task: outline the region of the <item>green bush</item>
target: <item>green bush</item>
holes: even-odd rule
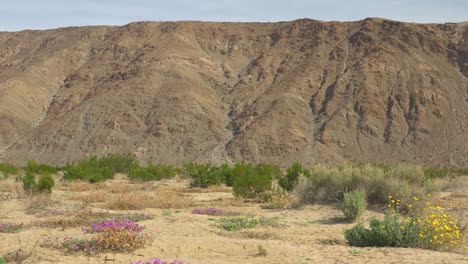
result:
[[[7,263],[3,257],[0,257],[0,264],[7,264]]]
[[[48,173],[43,173],[39,178],[37,185],[37,190],[40,192],[46,192],[51,193],[52,189],[55,184],[54,180],[50,174]]]
[[[26,191],[31,193],[36,192],[45,192],[49,193],[53,190],[52,189],[55,184],[54,180],[50,174],[51,173],[45,172],[39,175],[39,179],[36,183],[36,175],[32,173],[27,171],[25,175],[21,178],[23,185],[23,189]]]
[[[224,183],[224,178],[221,170],[217,167],[210,164],[199,164],[189,163],[184,165],[184,170],[185,174],[191,178],[191,187],[198,187],[205,188],[209,186],[215,185],[219,185]]]
[[[13,165],[4,163],[1,163],[0,166],[0,172],[2,172],[6,178],[7,177],[10,175],[17,175],[20,171],[20,169]]]
[[[166,165],[162,164],[154,165],[150,162],[147,167],[136,167],[130,170],[129,174],[129,178],[134,180],[151,181],[155,181],[168,178],[172,178],[176,176],[178,172],[178,168],[170,165]]]
[[[235,196],[239,196],[245,198],[256,198],[264,192],[271,190],[272,183],[272,179],[278,171],[277,167],[266,164],[255,165],[242,163],[238,163],[234,165],[233,174],[233,190]]]
[[[350,246],[367,247],[418,247],[420,239],[418,235],[420,230],[416,224],[411,223],[407,223],[397,214],[386,214],[383,220],[372,218],[370,221],[370,229],[366,228],[360,223],[350,229],[345,230],[345,238]]]
[[[31,160],[27,162],[27,166],[25,167],[25,171],[30,173],[38,175],[43,173],[47,173],[52,174],[57,173],[60,169],[60,168],[46,164],[40,164],[35,161]]]
[[[32,192],[36,190],[36,185],[35,175],[27,171],[25,175],[22,177],[23,189],[28,192]]]
[[[133,169],[139,167],[138,163],[131,154],[120,155],[118,154],[110,154],[103,157],[91,156],[74,164],[70,164],[64,167],[64,179],[71,180],[85,180],[93,183],[102,181],[113,178],[115,173],[129,173]]]
[[[339,207],[342,211],[346,218],[351,221],[354,221],[362,216],[367,206],[366,198],[366,194],[364,190],[355,190],[357,191],[353,191],[344,193],[344,197]]]
[[[310,171],[302,166],[300,163],[296,162],[292,166],[288,168],[285,177],[280,178],[278,182],[279,185],[286,190],[291,191],[297,183],[300,175],[302,175],[306,177],[310,177]]]

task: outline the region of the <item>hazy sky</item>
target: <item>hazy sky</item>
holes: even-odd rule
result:
[[[83,25],[122,25],[130,22],[147,20],[160,21],[192,20],[215,21],[281,21],[308,18],[323,20],[338,20],[343,21],[360,20],[366,17],[380,17],[411,22],[453,22],[468,21],[468,0],[341,0],[206,0],[106,0],[0,0],[0,29],[9,31],[27,29],[41,29]]]

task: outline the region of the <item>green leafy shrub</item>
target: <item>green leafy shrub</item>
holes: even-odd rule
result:
[[[150,162],[147,167],[136,167],[130,170],[129,174],[129,178],[135,180],[149,181],[158,180],[175,177],[179,171],[178,168],[170,165],[166,165],[162,164],[154,165]]]
[[[198,187],[205,188],[209,186],[215,185],[219,185],[224,183],[224,178],[221,170],[217,167],[210,164],[199,164],[189,163],[184,165],[184,173],[192,179],[191,183],[191,187]]]
[[[3,257],[0,257],[0,264],[7,264],[7,263]]]
[[[368,247],[417,247],[419,241],[418,237],[419,229],[417,225],[407,224],[402,220],[398,214],[386,214],[383,220],[372,218],[370,221],[370,229],[366,228],[360,223],[350,229],[345,230],[345,238],[351,246]]]
[[[300,163],[296,162],[292,166],[288,168],[285,177],[279,179],[278,184],[283,188],[289,191],[293,191],[292,190],[297,183],[300,176],[301,175],[305,176],[306,178],[310,177],[310,171],[302,166]]]
[[[25,167],[25,171],[34,174],[39,175],[43,173],[47,173],[52,174],[57,173],[60,169],[60,168],[46,164],[40,164],[35,161],[31,160],[27,162],[27,166]]]
[[[50,193],[51,192],[53,187],[55,184],[54,180],[50,174],[48,173],[43,173],[39,178],[37,185],[37,190],[40,192],[46,192]]]
[[[463,245],[463,231],[458,227],[454,218],[437,206],[433,206],[428,202],[423,202],[416,197],[413,197],[414,201],[422,204],[408,205],[409,211],[403,219],[400,208],[401,200],[394,200],[392,196],[388,196],[390,200],[388,204],[390,210],[386,212],[383,220],[372,218],[369,223],[369,228],[365,228],[361,223],[345,231],[345,237],[350,246],[371,247],[369,246],[386,247],[411,247],[441,249],[449,249]]]
[[[2,172],[5,177],[8,177],[10,175],[18,175],[20,171],[20,169],[13,165],[4,163],[1,163],[0,166],[0,172]]]
[[[266,164],[254,165],[252,164],[238,163],[234,165],[233,176],[233,187],[234,195],[239,196],[245,198],[257,198],[261,194],[265,192],[270,190],[272,186],[272,179],[276,174],[278,170],[277,167]]]
[[[71,180],[86,180],[92,183],[98,182],[113,178],[115,173],[129,173],[133,169],[139,167],[138,163],[131,154],[122,155],[116,154],[110,154],[103,157],[91,156],[74,164],[70,164],[64,167],[64,179]]]
[[[424,171],[424,175],[429,178],[435,178],[451,176],[455,176],[468,175],[468,169],[448,168],[425,168]]]
[[[344,198],[339,207],[342,211],[346,218],[351,221],[354,221],[362,216],[367,206],[366,198],[366,194],[364,190],[357,190],[353,191],[344,193]]]
[[[36,185],[35,175],[27,171],[25,175],[22,177],[23,189],[28,192],[32,192],[36,190],[37,184]]]

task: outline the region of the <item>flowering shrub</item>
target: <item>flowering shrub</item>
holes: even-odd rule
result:
[[[345,231],[345,238],[351,246],[382,246],[405,247],[412,247],[438,249],[446,249],[456,247],[462,244],[463,239],[462,232],[457,225],[453,217],[446,213],[439,206],[433,206],[428,202],[424,204],[417,196],[412,199],[418,204],[407,204],[408,212],[405,219],[401,217],[402,209],[400,211],[401,201],[390,196],[390,200],[388,206],[391,210],[386,213],[383,220],[376,219],[374,218],[370,220],[370,229],[365,228],[361,223]]]
[[[192,214],[211,215],[217,216],[224,215],[232,216],[235,215],[240,215],[240,212],[231,211],[227,211],[223,209],[213,208],[195,208],[192,210]]]
[[[147,234],[140,233],[145,227],[127,219],[121,220],[109,219],[105,219],[95,223],[88,227],[83,227],[82,230],[86,233],[97,233],[96,237],[91,239],[66,237],[62,240],[58,238],[52,239],[50,237],[44,240],[41,244],[42,247],[58,249],[64,250],[67,253],[74,253],[81,252],[87,254],[91,254],[95,252],[130,252],[142,247],[147,243],[151,241],[151,237]],[[149,217],[149,215],[140,215],[140,217]]]
[[[47,248],[64,250],[67,253],[74,253],[81,252],[87,254],[91,254],[95,252],[98,248],[98,244],[96,239],[87,239],[81,238],[65,237],[62,239],[57,238],[53,239],[49,237],[43,241],[40,246]]]
[[[182,260],[175,259],[172,261],[165,261],[159,258],[151,258],[151,259],[144,261],[138,260],[140,261],[132,261],[128,264],[184,264],[184,263]],[[185,263],[186,264],[191,264],[189,263]]]
[[[23,227],[23,223],[18,224],[12,223],[0,223],[0,233],[13,233],[18,231]]]
[[[98,234],[96,240],[100,251],[126,252],[132,252],[137,249],[142,247],[151,240],[150,236],[147,234],[145,234],[131,230],[119,229],[105,229],[105,231]]]
[[[105,219],[103,221],[92,224],[91,226],[82,228],[83,231],[87,233],[93,233],[102,232],[106,231],[110,229],[115,230],[125,230],[138,233],[144,229],[144,226],[142,226],[130,220],[109,220]]]

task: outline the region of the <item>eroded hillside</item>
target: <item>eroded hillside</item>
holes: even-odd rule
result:
[[[22,163],[29,159],[60,165],[90,154],[99,155],[112,152],[133,152],[143,161],[178,163],[188,161],[212,161],[237,160],[264,161],[286,164],[296,160],[306,163],[328,163],[347,160],[382,162],[404,161],[434,166],[468,166],[468,86],[467,82],[468,70],[468,26],[463,24],[416,24],[377,19],[367,19],[356,22],[324,22],[309,20],[274,23],[141,22],[119,27],[79,27],[42,31],[0,32],[0,148],[4,161]]]

